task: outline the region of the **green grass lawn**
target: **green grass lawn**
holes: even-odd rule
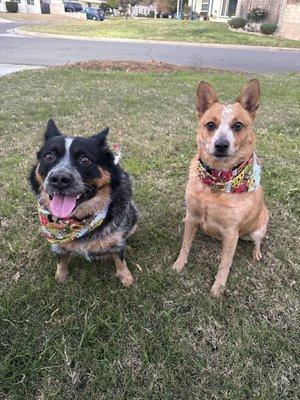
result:
[[[176,41],[210,43],[235,44],[290,47],[300,47],[300,41],[284,39],[279,38],[275,36],[262,36],[236,32],[230,30],[227,24],[222,23],[199,21],[183,21],[159,19],[158,20],[148,19],[137,19],[111,18],[103,22],[85,21],[78,20],[67,22],[62,22],[55,24],[49,24],[29,26],[23,26],[23,30],[62,35],[70,35],[92,37],[100,37],[121,38]]]
[[[0,354],[0,398],[8,400],[72,399],[115,400],[196,400],[271,400],[296,399],[298,390],[297,367],[299,361],[298,276],[299,223],[295,215],[296,209],[299,133],[300,91],[300,75],[260,76],[263,95],[261,111],[256,124],[258,136],[258,152],[264,163],[263,180],[271,219],[268,234],[263,244],[263,261],[255,264],[251,258],[252,246],[246,242],[239,243],[229,278],[226,296],[220,300],[213,300],[208,293],[215,276],[221,249],[219,242],[199,233],[192,248],[189,263],[181,275],[174,274],[170,268],[178,253],[183,233],[184,197],[189,161],[196,151],[194,101],[198,81],[207,80],[215,86],[222,100],[233,100],[249,76],[229,73],[180,71],[163,74],[89,71],[59,68],[32,72],[28,71],[0,78],[0,153],[0,224],[1,305]],[[63,132],[76,135],[93,134],[107,125],[111,127],[111,140],[121,142],[123,147],[122,165],[133,177],[135,199],[141,211],[139,229],[130,241],[127,260],[136,282],[131,289],[124,289],[116,277],[113,262],[89,263],[81,258],[73,260],[70,277],[67,284],[60,286],[54,281],[55,261],[45,240],[40,237],[34,195],[30,192],[27,176],[39,145],[47,119],[53,115]]]

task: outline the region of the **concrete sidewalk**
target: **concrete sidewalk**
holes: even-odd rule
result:
[[[0,23],[13,23],[13,21],[7,19],[1,18],[0,19]]]
[[[21,71],[25,70],[40,69],[44,67],[39,66],[22,65],[12,64],[0,64],[0,76],[2,76],[7,75],[12,73]]]

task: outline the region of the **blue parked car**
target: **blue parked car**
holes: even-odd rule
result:
[[[95,21],[104,21],[105,19],[104,11],[102,9],[92,8],[94,7],[89,7],[84,10],[84,11],[86,14],[87,19],[91,19]]]

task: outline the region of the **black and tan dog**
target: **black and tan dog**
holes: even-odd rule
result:
[[[137,210],[133,202],[130,178],[117,164],[113,153],[107,143],[108,128],[90,138],[66,136],[61,134],[54,122],[50,119],[47,126],[44,143],[37,155],[38,162],[32,169],[30,176],[31,185],[37,196],[39,215],[44,235],[52,245],[52,249],[58,258],[56,277],[58,281],[64,282],[68,275],[68,262],[72,253],[76,253],[90,259],[96,259],[108,255],[112,256],[115,262],[118,276],[124,286],[130,286],[133,282],[133,277],[126,265],[124,257],[127,237],[135,231],[138,215]]]
[[[264,202],[263,191],[260,182],[260,173],[261,169],[255,153],[255,146],[256,138],[253,129],[253,123],[260,98],[260,89],[259,82],[254,79],[242,90],[240,95],[234,104],[226,105],[220,103],[217,95],[211,86],[204,81],[199,84],[196,101],[196,105],[199,124],[197,135],[198,151],[191,163],[188,183],[186,190],[186,200],[187,208],[184,235],[182,246],[179,256],[173,267],[177,272],[181,271],[186,263],[192,241],[199,227],[207,234],[223,241],[221,260],[216,278],[211,290],[212,295],[219,297],[224,290],[237,244],[239,238],[252,241],[254,245],[254,259],[259,260],[262,256],[260,248],[262,239],[265,235],[268,221],[268,212]]]

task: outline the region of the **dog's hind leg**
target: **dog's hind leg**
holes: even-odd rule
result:
[[[134,281],[134,279],[131,273],[127,267],[124,255],[124,251],[120,251],[120,252],[113,255],[113,259],[114,259],[117,270],[117,275],[120,279],[120,280],[123,285],[123,286],[128,287],[132,285]]]
[[[65,282],[68,276],[68,265],[71,253],[67,252],[69,253],[65,253],[59,254],[56,256],[58,257],[57,268],[55,276],[56,280],[61,283]]]
[[[227,231],[222,240],[223,245],[222,250],[221,260],[215,280],[215,281],[211,289],[212,296],[216,297],[220,297],[225,289],[228,276],[229,272],[235,252],[238,240],[238,230],[233,230],[231,231]]]
[[[173,263],[172,269],[178,272],[180,272],[184,267],[187,261],[191,245],[195,236],[197,229],[197,225],[193,220],[192,218],[187,215],[189,214],[187,214],[185,222],[184,233],[183,241],[179,256],[178,257],[174,264]]]

